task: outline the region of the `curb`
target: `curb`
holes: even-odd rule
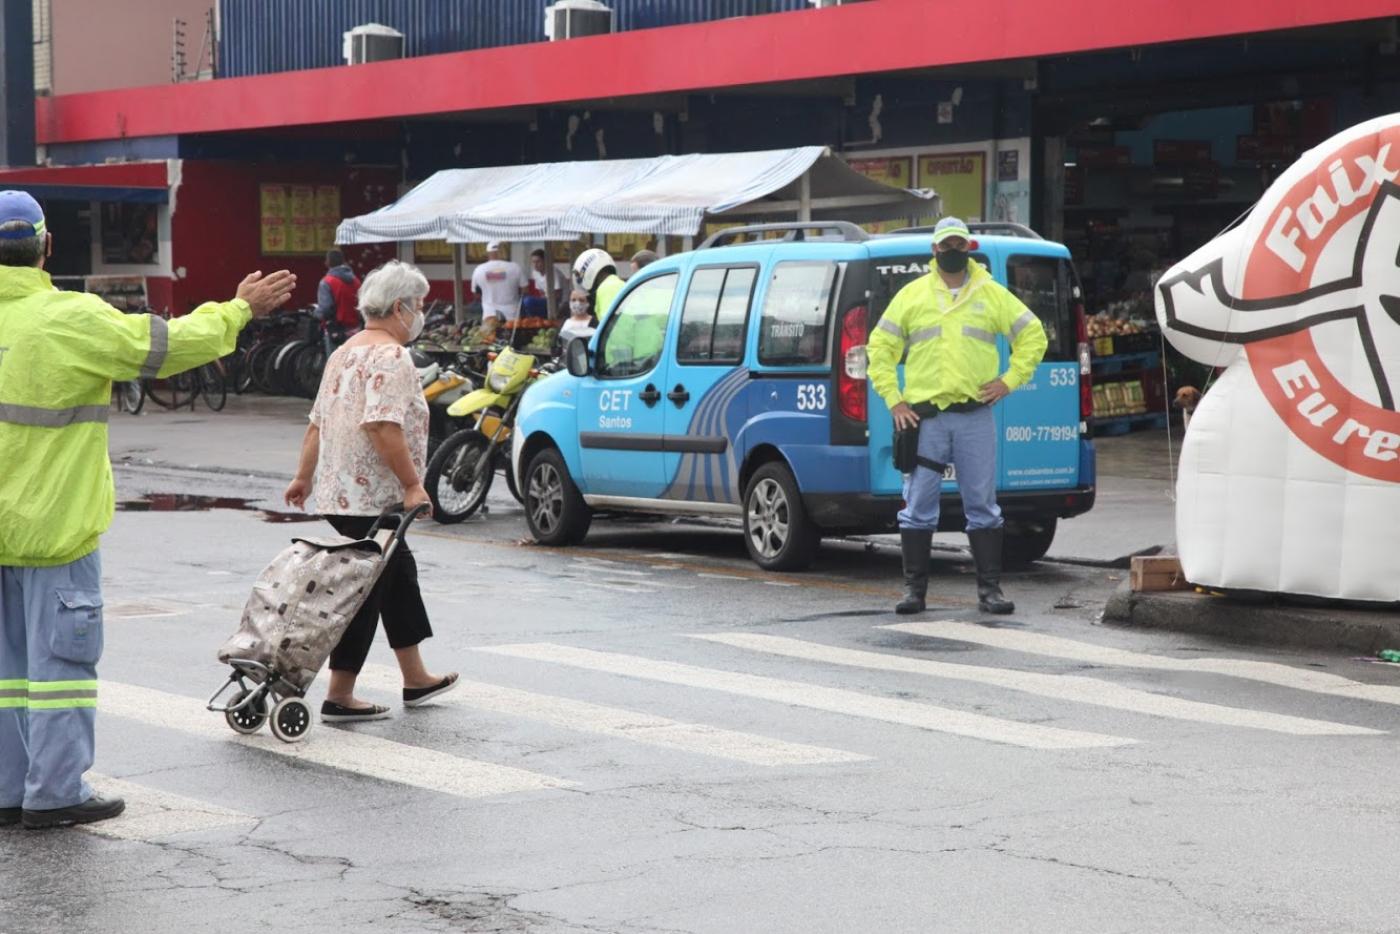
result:
[[[1248,603],[1224,597],[1184,592],[1132,593],[1125,582],[1108,598],[1103,615],[1104,622],[1127,627],[1176,631],[1219,637],[1232,642],[1354,652],[1373,655],[1385,648],[1400,648],[1400,613],[1394,610],[1298,606],[1275,600],[1264,603]]]

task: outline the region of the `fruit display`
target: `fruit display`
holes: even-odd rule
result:
[[[1156,328],[1145,321],[1113,317],[1107,312],[1101,312],[1086,319],[1087,333],[1089,338],[1109,337],[1149,333]]]
[[[553,352],[558,329],[552,327],[538,330],[524,349],[534,355],[548,355]]]

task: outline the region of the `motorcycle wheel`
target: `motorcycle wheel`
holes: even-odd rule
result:
[[[485,457],[491,442],[477,430],[465,430],[451,435],[437,449],[427,467],[424,481],[433,509],[433,517],[438,523],[449,524],[461,522],[475,513],[485,500],[495,475],[494,457]]]

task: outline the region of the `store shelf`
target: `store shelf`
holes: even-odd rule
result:
[[[1095,436],[1114,436],[1126,434],[1133,431],[1149,429],[1163,429],[1167,427],[1167,413],[1142,413],[1126,415],[1101,417],[1094,417],[1091,422]]]
[[[1160,366],[1160,353],[1155,351],[1137,353],[1117,354],[1110,356],[1092,358],[1091,363],[1095,376],[1108,376],[1154,368]]]

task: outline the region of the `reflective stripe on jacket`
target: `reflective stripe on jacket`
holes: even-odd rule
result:
[[[204,304],[189,315],[168,322],[154,315],[125,315],[91,294],[55,291],[48,274],[39,269],[0,266],[0,452],[0,566],[52,566],[70,563],[92,552],[110,523],[114,508],[114,489],[108,453],[107,424],[113,381],[171,375],[211,361],[234,351],[237,334],[252,316],[246,301]]]
[[[1016,296],[998,282],[977,261],[969,261],[967,278],[956,299],[935,270],[900,289],[871,333],[867,345],[869,377],[877,393],[891,409],[900,402],[914,404],[929,402],[939,407],[978,399],[980,387],[1000,377],[1013,390],[1028,381],[1047,350],[1047,340],[1042,323]],[[1012,340],[1008,371],[1001,373],[996,337],[1004,334]],[[906,350],[904,389],[900,389],[896,368]]]

